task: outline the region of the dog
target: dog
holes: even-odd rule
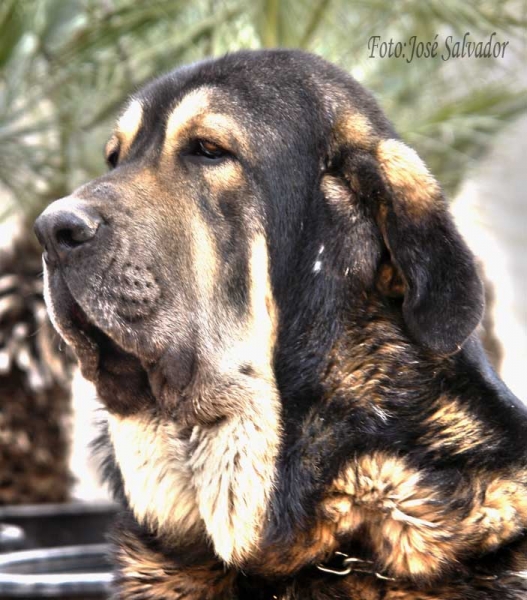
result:
[[[108,173],[45,208],[34,228],[44,249],[45,295],[52,323],[77,355],[83,375],[94,383],[108,415],[97,448],[104,453],[102,469],[123,509],[112,536],[116,600],[334,600],[518,600],[527,598],[522,571],[527,568],[527,411],[492,371],[474,331],[484,313],[483,290],[470,252],[454,225],[440,187],[416,152],[402,142],[372,96],[345,72],[315,56],[293,50],[244,51],[183,67],[150,83],[129,100],[107,145]]]

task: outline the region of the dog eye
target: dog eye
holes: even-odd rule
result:
[[[188,151],[188,155],[195,157],[200,157],[212,161],[217,161],[230,155],[229,152],[216,144],[207,140],[197,139],[192,142]]]
[[[108,166],[110,169],[114,169],[117,165],[119,157],[119,149],[117,148],[108,153],[106,157],[106,162]]]

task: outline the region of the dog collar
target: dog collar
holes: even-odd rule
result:
[[[344,552],[336,551],[326,562],[317,564],[316,567],[320,571],[338,576],[346,576],[352,574],[364,574],[373,576],[381,580],[388,581],[402,581],[402,578],[395,578],[381,572],[376,571],[373,567],[374,561],[369,560],[362,558],[350,556]],[[481,574],[475,574],[467,579],[487,581],[494,581],[500,579],[499,575]],[[513,575],[511,572],[507,575]]]

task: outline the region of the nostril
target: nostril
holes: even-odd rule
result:
[[[39,241],[43,247],[48,258],[52,261],[65,258],[72,250],[95,239],[103,219],[96,212],[78,204],[72,206],[70,201],[66,206],[64,200],[59,200],[48,207],[35,223],[35,232]]]
[[[55,221],[53,229],[53,241],[58,251],[68,251],[77,247],[85,243],[95,237],[98,227],[98,223],[91,220],[85,215],[80,216],[73,213],[67,213],[62,215]]]
[[[78,226],[71,228],[66,228],[58,229],[55,233],[55,238],[58,244],[66,248],[74,248],[93,238],[96,230],[86,226]]]
[[[78,246],[84,242],[81,240],[76,240],[73,232],[67,229],[63,229],[56,232],[56,241],[62,246],[68,248],[72,248]]]

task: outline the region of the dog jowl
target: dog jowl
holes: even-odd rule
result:
[[[402,142],[369,93],[345,73],[318,58],[299,51],[240,52],[180,69],[151,83],[127,102],[105,150],[110,172],[49,206],[34,226],[44,250],[46,301],[55,327],[76,352],[83,375],[94,382],[108,414],[99,444],[105,474],[123,505],[123,516],[114,533],[115,599],[261,599],[518,600],[527,593],[520,573],[527,568],[527,412],[492,371],[474,333],[483,313],[483,294],[472,256],[452,223],[441,188],[416,153]]]

